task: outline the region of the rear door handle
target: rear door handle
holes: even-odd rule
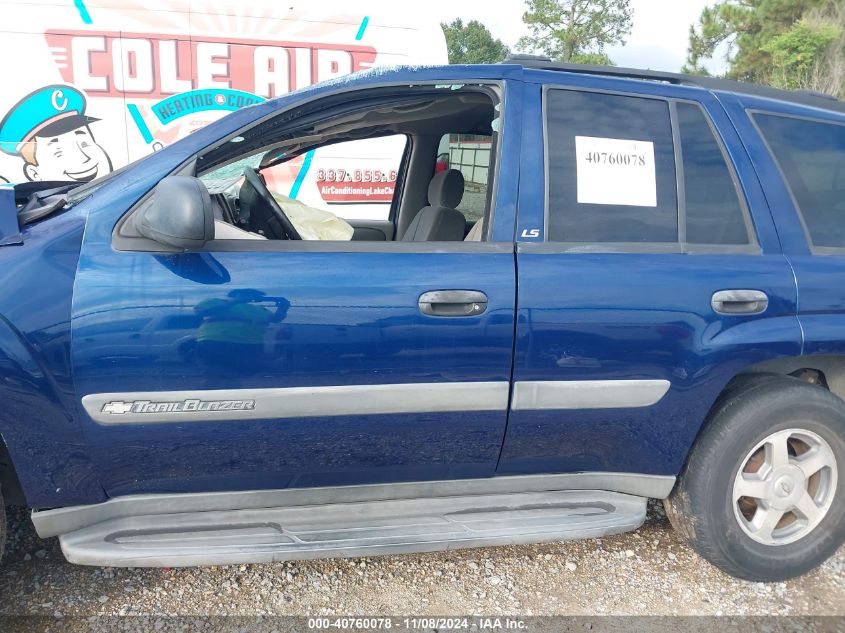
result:
[[[485,293],[473,290],[436,290],[423,293],[419,298],[419,309],[424,314],[432,316],[451,317],[474,316],[484,313],[487,309],[488,299]]]
[[[711,305],[714,311],[720,314],[730,315],[745,314],[759,314],[765,311],[768,305],[768,297],[766,293],[758,290],[742,289],[719,290],[713,294],[711,301]]]

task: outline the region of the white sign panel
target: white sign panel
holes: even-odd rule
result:
[[[653,142],[647,141],[576,136],[577,202],[581,204],[595,204],[652,207],[657,207],[656,178]]]
[[[0,182],[53,181],[88,182],[171,144],[230,112],[329,79],[378,66],[449,63],[444,35],[439,22],[405,8],[372,11],[345,3],[336,13],[322,2],[283,3],[271,0],[0,0],[3,21],[0,25]],[[404,145],[382,139],[350,145],[346,155],[338,156],[337,146],[325,147],[290,160],[264,173],[271,190],[344,216],[386,220]]]

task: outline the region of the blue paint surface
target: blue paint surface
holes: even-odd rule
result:
[[[80,393],[182,389],[267,388],[394,383],[509,380],[513,333],[514,270],[512,254],[370,253],[225,252],[170,255],[116,252],[96,235],[85,234],[75,299],[72,334],[76,386]],[[301,485],[444,478],[455,475],[490,476],[494,471],[507,418],[505,412],[407,414],[109,427],[81,420],[95,461],[101,469],[103,486],[110,495],[178,489],[269,487],[296,482]],[[466,287],[471,270],[474,284],[491,299],[486,314],[468,319],[437,319],[420,314],[416,298],[432,288]],[[378,280],[372,271],[389,271],[388,279]],[[119,278],[122,290],[113,292]]]
[[[24,228],[22,245],[0,248],[0,366],[2,370],[0,428],[28,500],[34,507],[63,507],[133,492],[227,490],[473,477],[500,474],[595,470],[677,474],[716,395],[738,371],[761,360],[806,353],[845,353],[842,337],[845,295],[841,289],[845,260],[811,256],[793,206],[744,109],[756,107],[842,119],[840,115],[683,86],[528,70],[505,64],[399,70],[325,83],[232,113],[130,167],[75,207]],[[538,252],[520,240],[514,252],[412,252],[327,253],[290,251],[161,254],[119,251],[111,246],[115,223],[159,180],[205,149],[268,116],[341,90],[422,83],[464,83],[486,79],[504,82],[501,146],[492,230],[495,242],[514,243],[516,229],[543,227],[545,172],[541,118],[542,86],[554,82],[568,87],[674,97],[701,102],[723,137],[748,202],[760,251],[755,255],[573,254]],[[509,380],[667,379],[673,386],[657,406],[640,409],[415,414],[104,427],[91,422],[78,403],[82,395],[93,392],[489,380]],[[421,316],[416,304],[420,292],[438,288],[479,288],[490,296],[489,310],[476,318],[444,320]],[[770,295],[770,308],[760,317],[719,317],[708,306],[713,290],[732,287],[762,288]],[[208,346],[202,328],[222,305],[235,301],[256,318],[242,323],[235,339]],[[802,291],[800,312],[792,267]],[[301,183],[310,161],[307,155],[298,179]]]
[[[71,302],[85,219],[80,210],[70,210],[44,222],[24,227],[24,245],[0,248],[0,268],[3,272],[3,292],[0,299],[0,362],[4,383],[1,393],[8,400],[0,418],[0,434],[10,453],[29,505],[36,507],[90,503],[106,499],[89,455],[90,449],[75,413],[77,401],[73,385],[70,337]]]
[[[22,242],[22,237],[18,219],[18,212],[15,201],[15,192],[12,185],[2,184],[0,187],[0,245],[18,244]]]

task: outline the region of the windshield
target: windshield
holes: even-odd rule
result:
[[[253,169],[258,169],[262,158],[263,152],[259,152],[234,161],[200,175],[200,179],[205,183],[210,192],[227,189],[232,183],[237,181],[243,176],[244,168],[249,167]]]

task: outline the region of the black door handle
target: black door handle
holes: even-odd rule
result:
[[[418,304],[420,311],[424,314],[432,316],[451,317],[474,316],[484,313],[487,309],[488,297],[483,292],[471,290],[437,290],[423,293],[419,298]]]
[[[768,305],[768,297],[766,293],[758,290],[738,289],[725,290],[718,291],[713,294],[711,301],[711,305],[714,311],[721,314],[731,315],[738,314],[759,314],[765,311]]]

